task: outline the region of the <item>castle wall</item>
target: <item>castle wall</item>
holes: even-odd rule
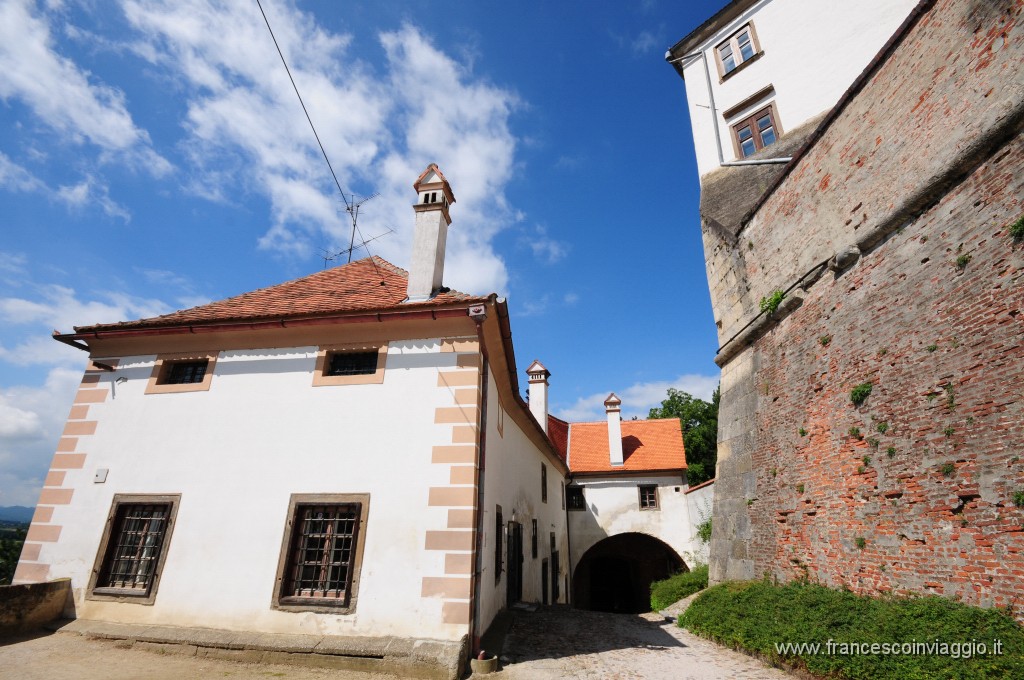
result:
[[[800,577],[857,591],[938,593],[983,606],[1007,605],[1024,595],[1024,510],[1013,502],[1024,484],[1024,246],[1009,238],[1007,226],[1023,214],[1024,36],[1024,1],[938,0],[872,74],[732,240],[704,224],[707,267],[721,340],[722,391],[711,561],[711,581],[769,575],[785,580]],[[771,316],[760,313],[759,301],[776,290],[787,291],[781,307]],[[859,407],[850,401],[852,387],[871,382],[873,391]]]

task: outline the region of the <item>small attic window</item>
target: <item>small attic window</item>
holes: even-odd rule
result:
[[[319,347],[313,378],[313,386],[337,385],[378,384],[383,382],[388,347],[386,343],[375,344],[327,346]]]
[[[203,391],[210,390],[217,356],[216,353],[195,353],[190,354],[158,355],[149,381],[145,390],[146,394]]]

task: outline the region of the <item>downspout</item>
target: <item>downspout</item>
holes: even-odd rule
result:
[[[761,165],[782,164],[790,162],[793,157],[783,157],[767,159],[741,160],[726,162],[723,153],[717,111],[715,103],[709,67],[706,52],[702,50],[673,59],[665,59],[676,68],[678,73],[683,76],[681,61],[687,59],[699,57],[703,63],[709,101],[716,143],[716,148],[720,167],[751,166]]]

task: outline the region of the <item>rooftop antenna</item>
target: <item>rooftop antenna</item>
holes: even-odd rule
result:
[[[346,201],[346,211],[351,216],[352,228],[350,243],[348,250],[348,262],[350,263],[352,259],[352,253],[355,248],[355,241],[359,211],[362,205],[380,195],[378,191],[364,198],[360,201],[356,201],[355,193],[352,196],[352,201]],[[380,238],[383,234],[368,240],[364,240],[360,245],[364,245],[370,241]],[[388,234],[393,230],[389,230]]]
[[[386,232],[360,242],[359,244],[353,245],[346,249],[335,252],[333,252],[325,248],[320,248],[322,254],[321,257],[324,261],[324,268],[326,268],[328,262],[347,254],[349,263],[351,260],[352,252],[357,249],[363,247],[368,243],[388,235],[394,233],[394,229],[389,227]]]

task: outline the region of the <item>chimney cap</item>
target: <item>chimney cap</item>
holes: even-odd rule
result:
[[[532,382],[535,379],[543,380],[550,376],[551,374],[541,362],[535,359],[531,365],[525,370]]]
[[[452,191],[449,183],[439,168],[436,163],[432,163],[418,176],[413,185],[414,190],[418,193],[436,189],[441,189],[444,193],[449,204],[454,204],[456,200]]]
[[[604,402],[604,404],[607,410],[617,410],[622,403],[620,398],[613,392],[609,394],[609,395]]]

